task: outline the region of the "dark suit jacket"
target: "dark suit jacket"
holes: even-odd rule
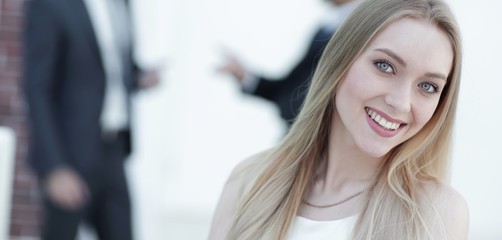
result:
[[[104,68],[93,28],[83,0],[31,0],[26,3],[24,42],[24,85],[29,114],[30,142],[29,161],[39,176],[43,178],[53,169],[60,166],[70,166],[79,172],[85,179],[89,179],[95,169],[99,168],[102,160],[102,136],[100,124],[100,116],[103,106],[106,80]],[[137,68],[131,67],[124,80],[129,96],[135,87]]]
[[[264,77],[260,77],[257,87],[252,94],[264,98],[273,102],[279,107],[280,113],[282,118],[291,124],[298,113],[302,105],[308,89],[308,87],[321,55],[333,32],[327,32],[322,29],[320,29],[315,35],[307,51],[299,63],[282,79],[271,79]]]

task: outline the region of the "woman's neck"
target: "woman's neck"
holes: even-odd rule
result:
[[[342,136],[332,133],[330,136],[327,152],[323,158],[317,173],[316,182],[321,181],[323,186],[322,188],[324,193],[333,192],[345,192],[343,189],[359,190],[370,185],[384,157],[378,158],[371,157],[363,153],[348,136]]]

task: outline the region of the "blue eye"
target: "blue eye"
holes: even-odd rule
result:
[[[375,64],[378,69],[379,70],[386,73],[394,73],[394,68],[391,63],[385,60],[379,60],[375,61]]]
[[[430,94],[435,93],[439,92],[438,91],[438,87],[434,84],[426,82],[422,83],[421,82],[418,86],[425,92]]]

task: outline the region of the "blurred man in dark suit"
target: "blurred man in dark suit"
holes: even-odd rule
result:
[[[131,95],[137,88],[148,88],[159,83],[156,72],[141,72],[133,60],[131,21],[126,0],[27,0],[24,36],[24,84],[29,113],[30,141],[29,161],[40,180],[44,195],[44,217],[42,238],[49,240],[66,240],[75,239],[79,223],[85,221],[95,228],[99,239],[132,240],[131,205],[127,181],[124,170],[124,161],[131,151]]]

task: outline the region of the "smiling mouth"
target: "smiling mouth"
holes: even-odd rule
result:
[[[366,108],[366,111],[369,117],[376,123],[382,127],[386,130],[394,131],[398,129],[403,125],[403,126],[407,124],[402,124],[394,122],[391,121],[386,119],[377,113],[368,108]]]

